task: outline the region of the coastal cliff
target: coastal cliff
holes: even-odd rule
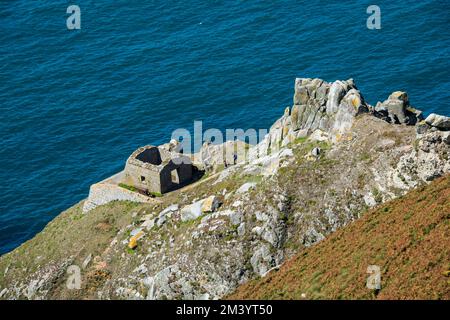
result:
[[[403,197],[388,202],[374,209],[369,210],[362,218],[345,228],[338,231],[317,245],[302,251],[265,277],[251,281],[238,288],[228,299],[368,299],[441,299],[446,300],[450,299],[449,281],[450,269],[448,262],[450,254],[450,231],[448,225],[450,206],[450,175],[436,180],[431,184],[417,188]],[[366,285],[370,270],[369,266],[378,266],[380,270],[380,289],[369,290]]]
[[[450,172],[450,121],[448,117],[432,114],[425,119],[420,111],[411,105],[406,92],[397,91],[374,106],[368,104],[352,80],[329,82],[318,79],[299,79],[295,81],[293,103],[273,125],[264,139],[258,145],[244,147],[246,154],[234,165],[224,167],[220,155],[241,142],[228,142],[220,146],[205,144],[198,154],[202,155],[196,165],[207,172],[201,179],[187,186],[160,196],[154,201],[142,201],[128,189],[129,202],[121,193],[117,199],[101,190],[102,201],[87,200],[89,212],[83,212],[84,201],[62,213],[34,238],[0,259],[0,299],[218,299],[233,293],[237,287],[253,279],[265,276],[298,253],[314,251],[316,244],[369,213],[371,208],[405,195],[414,188],[420,188]],[[69,266],[79,266],[82,275],[81,288],[67,288]],[[448,223],[441,226],[448,234]],[[448,258],[438,263],[448,264]]]

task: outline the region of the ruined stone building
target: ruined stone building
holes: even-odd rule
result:
[[[153,193],[164,193],[178,188],[188,183],[192,180],[193,168],[190,158],[182,154],[159,147],[151,146],[146,146],[140,148],[133,152],[126,162],[124,182],[129,185],[146,192]]]

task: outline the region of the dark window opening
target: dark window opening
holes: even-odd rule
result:
[[[143,176],[141,176],[140,179],[141,182],[145,182],[146,178]]]

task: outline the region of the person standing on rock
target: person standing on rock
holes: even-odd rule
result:
[[[235,152],[233,156],[234,165],[236,165],[237,161],[237,153]]]

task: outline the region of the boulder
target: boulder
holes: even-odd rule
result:
[[[263,230],[263,228],[259,226],[255,226],[251,231],[253,233],[257,234],[258,236],[262,234]]]
[[[343,100],[347,105],[353,107],[356,113],[357,114],[364,113],[369,111],[369,110],[362,96],[358,90],[354,88],[348,91],[344,97]]]
[[[203,200],[202,206],[201,209],[202,213],[207,213],[216,211],[220,204],[219,198],[213,195]]]
[[[374,110],[375,110],[374,114],[378,117],[389,122],[399,124],[415,125],[419,121],[423,120],[422,112],[414,108],[409,105],[409,99],[407,93],[403,91],[395,91],[382,103],[378,102]]]
[[[181,209],[181,220],[184,222],[196,219],[202,215],[202,208],[203,200],[202,200],[195,202],[192,204],[186,206]]]
[[[241,223],[237,229],[237,233],[239,237],[241,237],[245,235],[245,230],[246,232],[245,225],[246,225],[244,221],[243,223]]]
[[[178,204],[173,204],[165,209],[159,213],[158,217],[154,221],[158,227],[161,227],[165,222],[166,224],[167,219],[171,217],[173,213],[177,211],[179,208]],[[150,221],[147,225],[148,228],[152,228],[152,226]]]
[[[409,103],[409,99],[407,93],[402,91],[395,91],[387,98],[390,100],[398,100],[402,101],[405,105],[408,105]]]
[[[155,219],[147,219],[149,220],[145,220],[141,225],[141,227],[147,229],[145,230],[150,230],[154,227],[155,223]]]
[[[161,211],[159,215],[159,216],[164,215],[168,213],[177,211],[179,209],[179,205],[178,204],[174,204]]]
[[[425,122],[429,125],[433,127],[435,127],[441,130],[450,130],[450,117],[445,117],[447,116],[440,115],[433,113],[432,112],[425,120]]]
[[[140,233],[141,231],[142,233],[142,229],[140,228],[135,228],[137,229],[133,229],[130,234],[132,236],[134,236]]]
[[[348,85],[346,81],[334,81],[329,90],[327,103],[326,104],[326,110],[328,114],[332,114],[337,112],[340,103],[342,99],[345,95],[348,89]]]
[[[384,103],[389,114],[390,119],[392,123],[397,123],[404,124],[409,122],[409,120],[406,115],[406,107],[407,99],[405,100],[396,97],[401,95],[398,91],[397,95],[392,94]]]
[[[261,246],[255,250],[250,260],[251,266],[252,264],[253,271],[261,276],[265,274],[269,269],[269,268],[273,266],[273,258],[270,252],[270,249],[268,245],[263,245]]]
[[[209,197],[195,202],[182,208],[180,212],[181,214],[181,219],[183,222],[187,221],[194,220],[201,216],[202,214],[207,213],[215,212],[220,205],[220,201],[218,197],[214,195]]]
[[[228,214],[230,221],[231,224],[235,226],[240,224],[242,220],[243,216],[241,212],[239,211],[230,211]]]
[[[135,235],[131,237],[128,244],[128,248],[130,249],[134,249],[136,248],[138,244],[138,240],[140,240],[144,235],[145,234],[141,231],[135,234]]]
[[[167,215],[163,215],[159,217],[155,220],[157,226],[160,227],[167,222]]]
[[[242,206],[243,202],[239,200],[235,200],[237,201],[233,202],[232,207],[237,207]]]
[[[269,220],[269,216],[264,212],[257,211],[256,213],[255,211],[255,216],[258,221],[262,221],[264,222]]]
[[[248,192],[250,190],[255,188],[257,183],[249,182],[244,184],[235,192],[239,194]]]

